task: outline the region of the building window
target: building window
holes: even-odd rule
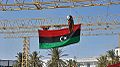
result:
[[[118,57],[118,50],[116,50],[116,53]]]
[[[90,67],[90,63],[87,63],[87,67]]]

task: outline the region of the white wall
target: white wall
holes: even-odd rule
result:
[[[116,48],[115,50],[115,54],[119,56],[120,56],[120,48]]]

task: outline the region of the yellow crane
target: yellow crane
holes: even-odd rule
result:
[[[61,18],[61,21],[60,18],[56,19],[55,17],[55,19],[41,18],[25,18],[27,19],[23,18],[25,19],[21,19],[5,20],[0,20],[0,37],[9,38],[21,38],[25,39],[23,41],[23,52],[22,52],[23,54],[22,59],[23,57],[22,62],[22,67],[28,67],[29,63],[28,61],[29,55],[29,44],[30,46],[29,38],[34,37],[38,37],[38,29],[42,28],[44,25],[44,27],[57,28],[68,26],[67,23],[66,18]],[[82,17],[84,16],[79,16],[75,18],[74,18],[76,22],[76,24],[80,24],[82,25],[81,30],[81,36],[93,36],[106,35],[104,36],[109,35],[118,35],[120,30],[119,31],[120,27],[120,16],[119,15],[115,16],[110,16],[113,17],[117,18],[118,19],[113,19],[109,18],[109,20],[107,19],[106,18],[103,22],[103,19],[100,19],[105,17],[93,17],[87,16]],[[85,23],[86,22],[82,22],[82,20],[86,20],[87,17],[89,20],[89,21]],[[59,24],[55,24],[56,21],[50,21],[52,20],[60,20],[56,22]],[[62,19],[64,22],[65,23],[61,23]],[[95,20],[93,22],[93,19],[97,19]]]
[[[23,46],[22,67],[28,67],[29,63],[28,64],[29,47],[30,43],[29,42],[29,38],[32,37],[38,37],[37,32],[37,30],[44,26],[48,27],[55,28],[66,26],[67,26],[66,19],[62,18],[62,21],[65,22],[64,24],[59,21],[56,21],[60,23],[58,24],[57,22],[57,24],[50,20],[45,18],[26,18],[28,19],[23,19],[5,20],[0,20],[0,37],[9,38],[24,38],[23,43],[24,43]],[[101,6],[118,5],[120,4],[120,1],[118,0],[46,0],[33,0],[29,1],[25,0],[0,0],[0,11],[10,11],[27,10],[39,10],[48,9],[65,8],[79,8],[84,7]],[[94,21],[92,21],[94,23],[91,23],[91,21],[86,21],[88,22],[86,23],[80,21],[85,19],[92,20],[93,17],[85,17],[79,16],[78,18],[77,16],[76,22],[81,24],[82,25],[81,32],[81,36],[91,36],[108,35],[115,35],[119,34],[120,22],[120,20],[116,19],[111,19],[113,20],[108,19],[111,21],[105,20],[107,21],[102,21],[100,17],[94,17],[97,19]],[[118,19],[120,16],[117,16]],[[103,16],[102,19],[104,18]],[[51,19],[54,20],[56,19]],[[57,20],[59,20],[58,18]]]
[[[22,0],[0,0],[0,11],[9,11],[24,10],[36,10],[49,9],[64,8],[78,8],[79,6],[79,8],[83,7],[98,6],[103,6],[116,5],[120,4],[120,1],[118,0],[46,0],[48,1],[44,0],[32,0],[34,1],[30,0],[32,1]]]
[[[38,29],[41,29],[43,26],[53,28],[57,28],[61,27],[68,26],[67,23],[67,21],[65,17],[61,17],[63,18],[27,18],[21,19],[23,18],[19,19],[7,20],[6,19],[0,20],[0,34],[4,34],[4,36],[3,35],[1,36],[0,37],[7,37],[7,38],[12,37],[10,38],[14,37],[12,38],[17,37],[22,37],[26,36],[31,37],[35,37],[39,36],[37,34]],[[82,30],[81,35],[82,36],[88,36],[86,35],[90,36],[90,34],[91,36],[96,35],[102,35],[104,34],[105,36],[104,32],[103,34],[99,34],[99,31],[113,31],[112,34],[114,34],[114,30],[118,30],[115,32],[119,31],[120,25],[120,16],[118,15],[114,15],[116,16],[110,16],[109,18],[105,18],[104,16],[79,16],[75,18],[74,19],[76,23],[76,24],[80,24],[82,25],[81,32]],[[98,32],[93,32],[96,31]],[[91,34],[90,33],[88,32],[91,32]],[[117,19],[114,19],[115,18]]]

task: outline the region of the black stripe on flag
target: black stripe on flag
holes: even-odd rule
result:
[[[79,29],[74,32],[70,34],[67,34],[63,36],[51,37],[39,37],[39,42],[42,43],[50,43],[63,41],[73,37],[80,36],[80,29]]]

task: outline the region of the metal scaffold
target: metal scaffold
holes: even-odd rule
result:
[[[25,39],[23,41],[23,50],[22,54],[23,52],[22,59],[22,67],[28,67],[29,65],[29,60],[28,62],[29,56],[29,44],[30,46],[29,38],[34,37],[38,37],[38,29],[42,29],[44,27],[48,27],[52,29],[56,29],[58,28],[60,29],[62,27],[66,27],[68,26],[66,18],[53,18],[55,19],[51,18],[28,18],[24,19],[20,18],[22,19],[14,19],[8,20],[4,19],[0,20],[0,37],[5,38],[21,38]],[[102,35],[106,36],[111,35],[118,35],[120,31],[119,28],[120,30],[120,16],[118,15],[112,15],[114,16],[110,16],[106,18],[103,16],[91,17],[93,16],[79,16],[75,18],[74,17],[75,24],[81,24],[81,36],[98,36]]]
[[[24,10],[36,10],[49,9],[64,8],[73,8],[84,7],[99,6],[103,6],[116,5],[120,4],[120,1],[118,0],[32,0],[34,1],[30,0],[32,1],[22,0],[0,0],[0,11],[9,11]]]
[[[29,67],[29,46],[30,42],[29,41],[29,37],[23,37],[24,41],[23,39],[23,46],[22,59],[22,67]]]
[[[65,17],[63,18],[57,18],[53,17],[55,18],[30,18],[22,19],[24,18],[10,20],[2,19],[0,21],[0,38],[21,38],[25,39],[23,41],[22,63],[22,67],[29,67],[29,60],[28,62],[29,56],[29,50],[30,44],[29,39],[32,37],[38,37],[38,29],[40,29],[44,27],[48,27],[54,29],[60,28],[63,27],[67,27],[68,25]],[[39,10],[48,9],[65,8],[77,8],[86,7],[101,6],[118,5],[120,4],[120,0],[28,0],[0,0],[0,11],[11,11],[28,10]],[[76,23],[74,24],[81,24],[81,32],[80,36],[99,36],[118,35],[118,33],[120,37],[120,19],[120,15],[113,15],[111,16],[107,16],[109,17],[103,16],[94,16],[96,17],[88,16],[78,16],[75,18],[74,19]],[[119,44],[120,46],[120,43]]]
[[[23,18],[25,19],[21,19],[5,20],[0,20],[0,37],[9,38],[16,38],[20,37],[20,38],[28,36],[29,37],[38,37],[38,29],[42,29],[43,26],[48,27],[50,27],[50,29],[55,28],[61,27],[65,27],[69,26],[67,24],[67,20],[64,18],[25,18],[27,19]],[[101,16],[94,17],[86,16],[82,17],[84,16],[79,16],[75,18],[74,17],[75,23],[76,24],[80,24],[82,25],[81,30],[81,36],[92,36],[107,35],[115,35],[119,33],[120,25],[120,16],[118,15],[116,16],[112,16],[108,18],[106,18],[103,16],[99,17]]]

